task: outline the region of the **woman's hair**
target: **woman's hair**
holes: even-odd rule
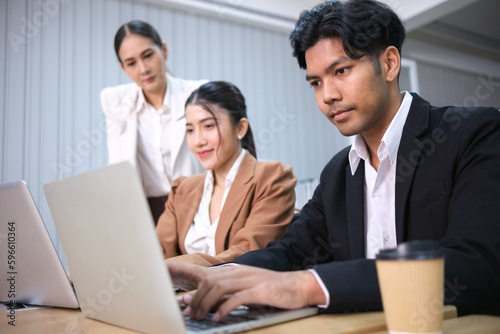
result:
[[[187,106],[191,104],[199,106],[211,113],[213,115],[218,128],[217,119],[211,106],[216,106],[224,110],[228,113],[231,124],[235,127],[237,126],[242,118],[247,118],[246,105],[244,97],[236,86],[228,82],[222,81],[212,81],[204,84],[194,91],[187,100],[185,106]],[[252,132],[249,124],[246,134],[241,140],[241,145],[251,154],[256,158],[257,158],[256,150]]]
[[[126,36],[130,34],[134,34],[145,37],[151,39],[153,43],[161,49],[163,47],[161,38],[155,29],[149,24],[145,22],[137,20],[134,20],[124,24],[120,27],[115,35],[114,42],[115,53],[116,53],[118,59],[122,64],[119,54],[119,50],[123,41]]]
[[[387,47],[392,46],[396,47],[400,54],[405,35],[405,27],[395,12],[386,4],[370,0],[351,0],[346,2],[334,1],[327,1],[307,11],[302,12],[290,37],[290,41],[293,49],[293,54],[297,59],[300,67],[306,70],[305,52],[320,40],[326,38],[340,38],[347,55],[353,59],[358,59],[366,55],[373,61],[375,66],[379,66],[378,57]]]

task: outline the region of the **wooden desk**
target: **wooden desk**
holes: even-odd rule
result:
[[[471,315],[467,316],[444,320],[443,325],[443,334],[496,334],[500,333],[500,317],[487,316],[481,315]],[[386,334],[389,332],[387,330],[371,333],[374,334]]]
[[[137,332],[95,320],[87,318],[78,310],[74,310],[50,308],[41,308],[16,312],[16,326],[12,327],[7,324],[8,319],[4,311],[0,309],[0,333],[27,334],[35,333],[46,334],[76,334],[91,333],[106,334],[110,333],[117,334],[129,334]],[[284,333],[288,334],[321,333],[369,333],[379,331],[383,333],[386,328],[383,312],[367,312],[363,313],[335,314],[324,314],[254,330],[246,333],[265,334]],[[444,319],[452,319],[457,317],[456,308],[452,306],[446,306],[444,312]],[[468,324],[475,326],[481,321],[473,318]],[[500,318],[494,319],[500,321]],[[459,326],[464,325],[462,322]]]
[[[352,333],[371,333],[386,330],[385,320],[383,312],[361,312],[359,313],[329,314],[324,314],[297,320],[268,327],[249,332],[247,333],[272,334],[285,333],[290,334],[321,333],[337,334]],[[445,306],[443,316],[444,319],[451,319],[457,317],[457,312],[455,306]]]

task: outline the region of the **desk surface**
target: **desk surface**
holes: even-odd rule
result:
[[[443,334],[496,334],[500,333],[500,317],[487,316],[481,315],[471,315],[462,317],[444,320],[443,325]],[[374,334],[388,334],[387,330],[371,333]]]
[[[0,333],[27,334],[36,333],[65,334],[76,333],[123,334],[138,333],[127,329],[84,317],[82,313],[78,310],[47,308],[16,311],[16,327],[7,324],[8,319],[4,311],[0,309]],[[383,312],[367,312],[363,313],[335,314],[324,314],[280,324],[255,330],[247,333],[266,334],[284,333],[288,334],[321,333],[366,333],[370,332],[387,333]],[[456,318],[456,308],[452,306],[445,306],[444,313],[444,333],[500,333],[500,317],[473,316]]]

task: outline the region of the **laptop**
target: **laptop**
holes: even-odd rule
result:
[[[29,190],[26,184],[23,180],[0,184],[0,271],[2,275],[0,282],[0,300],[4,308],[21,310],[27,308],[27,305],[38,305],[71,308],[78,308],[78,302],[65,270],[59,258]]]
[[[315,314],[318,308],[310,308],[288,311],[265,308],[235,311],[221,323],[194,320],[182,316],[178,299],[175,294],[156,233],[152,217],[135,167],[128,161],[94,170],[44,185],[44,190],[66,258],[83,314],[88,317],[142,332],[151,333],[235,333]]]

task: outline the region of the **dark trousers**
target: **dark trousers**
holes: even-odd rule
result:
[[[165,209],[165,204],[168,198],[168,194],[164,196],[156,197],[149,197],[147,198],[150,208],[154,220],[155,226],[156,226],[160,217],[164,211]]]

